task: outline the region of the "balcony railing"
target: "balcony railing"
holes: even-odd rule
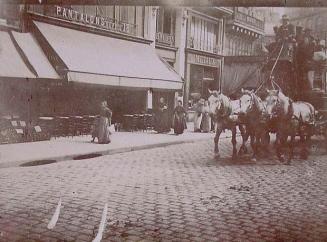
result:
[[[203,51],[215,54],[222,54],[222,49],[220,45],[215,44],[209,45],[205,43],[202,43],[200,46],[200,42],[195,40],[191,37],[190,37],[187,42],[187,47],[191,49]]]
[[[174,35],[160,32],[157,32],[156,35],[156,43],[163,44],[169,46],[174,46],[175,44],[175,37]]]
[[[241,12],[235,11],[234,14],[234,20],[241,22],[252,27],[254,27],[263,31],[264,29],[264,21],[261,20],[246,14]]]

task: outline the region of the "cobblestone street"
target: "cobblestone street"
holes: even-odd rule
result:
[[[327,155],[313,155],[306,161],[296,159],[289,165],[284,165],[274,159],[259,159],[255,164],[248,159],[233,161],[228,158],[231,154],[230,139],[221,142],[222,159],[218,160],[213,159],[213,141],[211,140],[106,156],[85,160],[65,161],[47,165],[32,167],[6,168],[0,169],[0,241],[92,241],[96,236],[105,204],[108,203],[107,222],[103,235],[102,241],[327,241]],[[55,211],[60,197],[62,204],[58,221],[52,230],[46,228]]]

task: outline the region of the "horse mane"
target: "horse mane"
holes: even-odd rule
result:
[[[223,115],[230,115],[232,111],[231,101],[229,97],[221,93],[220,94],[219,92],[218,97],[221,103],[221,107],[219,111],[222,112]]]

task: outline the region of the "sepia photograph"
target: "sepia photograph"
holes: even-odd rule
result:
[[[214,0],[208,1],[176,0],[0,0],[0,242],[98,242],[102,241],[161,242],[322,242],[327,240],[327,3],[321,1],[267,0]]]

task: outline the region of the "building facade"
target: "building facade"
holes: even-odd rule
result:
[[[228,95],[232,95],[238,92],[243,87],[252,88],[256,87],[261,78],[260,70],[264,61],[262,49],[262,43],[264,35],[265,22],[262,13],[254,8],[234,7],[232,16],[227,20],[225,33],[224,54],[224,66],[222,86],[221,89]]]
[[[228,8],[222,7],[198,8],[142,6],[66,5],[10,5],[6,11],[2,11],[0,17],[2,29],[18,30],[26,33],[30,33],[40,46],[58,76],[59,81],[39,92],[38,97],[42,97],[43,108],[39,106],[36,112],[44,115],[96,113],[96,104],[107,98],[115,113],[135,113],[155,108],[160,97],[165,97],[172,110],[178,99],[184,101],[184,107],[190,106],[201,97],[208,98],[208,89],[219,89],[229,94],[238,89],[251,78],[257,80],[256,71],[264,27],[264,22],[252,8]],[[156,63],[156,68],[145,68],[147,61],[151,64]],[[150,48],[155,51],[162,63],[155,59]],[[130,52],[135,52],[134,57],[126,52],[132,46],[136,47]],[[105,48],[111,49],[109,54],[105,55]],[[141,72],[149,74],[143,77]],[[184,82],[178,81],[178,75]],[[109,46],[117,46],[116,50]]]

